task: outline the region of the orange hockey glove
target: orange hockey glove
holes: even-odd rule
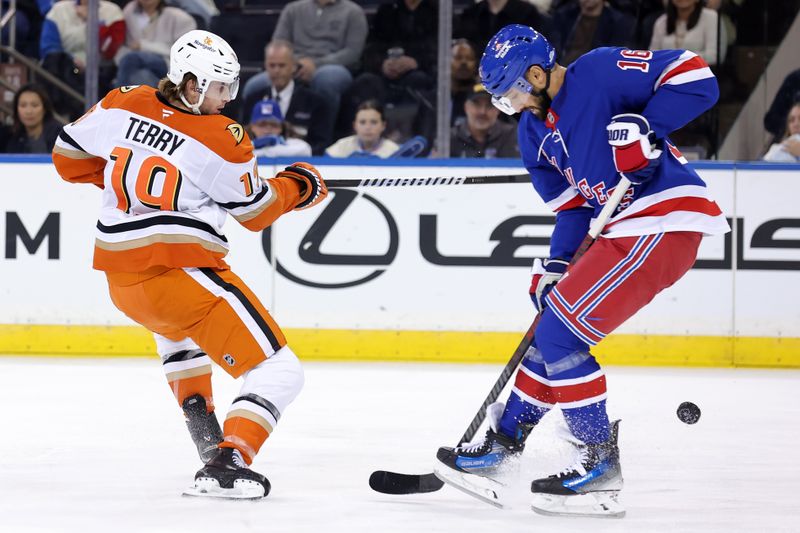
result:
[[[309,208],[321,202],[328,195],[328,190],[326,185],[318,170],[311,164],[301,162],[297,162],[287,167],[276,175],[276,177],[286,177],[294,179],[300,182],[300,190],[301,198],[293,210],[300,210]]]

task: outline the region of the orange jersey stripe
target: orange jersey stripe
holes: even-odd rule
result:
[[[269,435],[272,428],[267,429],[265,420],[252,420],[258,417],[248,412],[243,413],[253,418],[253,419],[246,418],[242,416],[231,416],[230,412],[223,425],[224,441],[218,445],[221,448],[229,447],[238,449],[242,454],[247,464],[251,464],[254,458]]]
[[[99,157],[93,156],[84,152],[67,150],[56,147],[52,154],[53,162],[60,176],[66,181],[73,183],[90,183],[104,189],[104,169],[106,164],[105,160]]]
[[[264,229],[269,226],[282,215],[293,210],[300,199],[300,182],[291,178],[282,178],[268,179],[268,186],[273,189],[273,199],[270,203],[266,204],[262,210],[254,215],[249,212],[247,217],[237,217],[237,221],[246,228],[252,231],[259,231]]]
[[[200,394],[206,402],[207,413],[214,411],[210,365],[209,370],[204,374],[188,378],[180,379],[168,382],[171,389],[179,405],[182,405],[185,399],[196,394]]]

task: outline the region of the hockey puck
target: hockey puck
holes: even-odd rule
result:
[[[679,420],[686,424],[693,424],[697,423],[701,415],[701,411],[697,405],[691,402],[683,402],[678,406],[677,413]]]

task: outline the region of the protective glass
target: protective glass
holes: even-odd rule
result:
[[[492,102],[494,106],[507,115],[513,115],[521,111],[527,101],[527,95],[531,94],[533,88],[523,77],[519,77],[507,92],[502,95],[492,97]]]
[[[208,87],[205,91],[205,96],[220,100],[231,100],[235,99],[238,93],[239,85],[239,79],[237,78],[234,82],[228,83],[229,82],[211,81],[208,86]]]

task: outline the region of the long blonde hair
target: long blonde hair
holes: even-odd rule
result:
[[[159,82],[158,87],[158,91],[169,101],[180,101],[180,98],[184,91],[189,80],[197,80],[196,76],[188,71],[179,85],[177,85],[166,77],[162,78]]]

